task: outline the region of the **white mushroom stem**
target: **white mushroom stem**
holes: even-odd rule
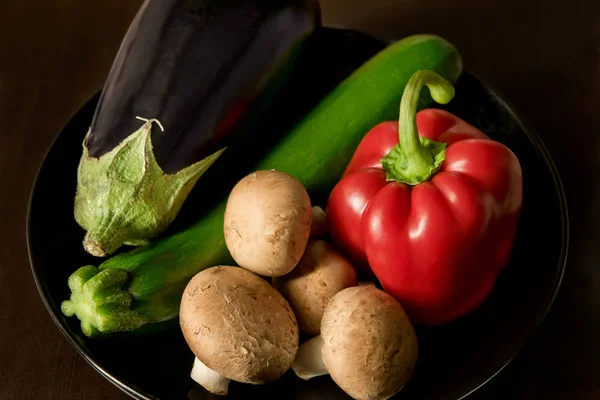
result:
[[[327,225],[326,212],[319,206],[312,206],[312,221],[310,233],[310,238],[317,238],[322,237],[326,234],[328,230]]]
[[[228,394],[228,390],[230,379],[227,378],[209,368],[197,358],[195,358],[192,370],[190,375],[193,380],[210,392],[217,395],[224,395]]]
[[[314,377],[330,374],[329,373],[322,357],[321,349],[322,349],[324,343],[322,337],[319,335],[308,340],[301,345],[294,361],[292,365],[292,369],[298,377],[304,380],[308,380]]]

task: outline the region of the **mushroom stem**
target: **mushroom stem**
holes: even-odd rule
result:
[[[292,369],[298,377],[304,380],[308,380],[314,377],[330,374],[329,373],[322,357],[321,349],[324,343],[322,337],[319,335],[308,340],[299,347],[297,355],[292,365]]]
[[[310,238],[318,238],[322,237],[326,235],[328,230],[327,223],[326,212],[319,206],[312,206],[312,220],[310,234]]]
[[[231,380],[209,368],[197,358],[195,358],[192,370],[190,375],[193,380],[210,392],[217,395],[224,395],[228,394],[228,387]]]

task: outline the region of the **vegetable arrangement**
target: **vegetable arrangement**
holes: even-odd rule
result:
[[[211,393],[226,395],[230,381],[258,384],[273,382],[291,368],[301,380],[328,374],[343,390],[356,399],[388,398],[400,391],[413,375],[418,357],[418,344],[415,331],[402,306],[390,295],[372,285],[358,285],[357,276],[351,263],[329,243],[321,239],[309,239],[312,212],[311,201],[305,188],[296,178],[277,170],[259,170],[239,180],[229,196],[225,213],[225,233],[228,247],[233,255],[241,248],[252,248],[240,261],[238,266],[213,266],[197,274],[185,288],[180,311],[180,325],[185,338],[195,356],[191,377]],[[310,337],[301,346],[299,332]],[[272,285],[258,275],[272,280]],[[242,205],[248,213],[239,212]]]
[[[326,96],[290,131],[277,141],[266,155],[254,166],[238,166],[252,171],[276,169],[295,177],[303,184],[315,204],[323,204],[340,178],[366,131],[379,122],[397,117],[397,110],[405,85],[414,72],[423,69],[435,71],[450,81],[455,81],[463,69],[458,49],[442,38],[430,35],[415,35],[395,42],[374,56],[354,72]],[[98,266],[82,266],[69,277],[70,299],[61,303],[64,315],[79,317],[83,333],[89,337],[116,332],[145,330],[162,323],[177,318],[182,294],[186,285],[195,274],[209,267],[235,263],[225,243],[224,230],[224,215],[228,199],[226,195],[214,207],[208,210],[190,227],[174,234],[154,240],[133,250],[110,257]],[[426,96],[421,103],[425,106],[431,102]]]
[[[277,138],[266,154],[253,162],[219,166],[220,146],[236,146],[236,137],[250,134],[240,124],[242,114],[251,120],[250,105],[271,98],[263,83],[275,77],[270,67],[277,59],[292,63],[292,50],[315,24],[307,2],[255,2],[260,11],[247,24],[260,24],[262,33],[250,38],[237,65],[224,50],[225,64],[235,71],[210,96],[203,90],[175,85],[174,93],[161,93],[155,106],[151,94],[171,78],[179,62],[188,73],[203,63],[183,51],[162,77],[161,50],[173,40],[204,40],[226,28],[223,21],[232,16],[224,9],[210,22],[190,25],[189,30],[163,40],[141,37],[147,21],[169,8],[174,18],[160,17],[166,31],[183,15],[195,22],[198,10],[190,15],[191,2],[157,4],[148,0],[140,11],[113,68],[84,147],[75,206],[76,219],[87,231],[84,248],[96,256],[110,255],[123,244],[142,245],[106,259],[98,266],[79,267],[69,278],[70,298],[62,303],[63,314],[79,318],[83,334],[93,339],[117,332],[144,332],[176,319],[194,357],[190,377],[213,394],[227,394],[230,381],[259,385],[275,381],[291,369],[301,380],[326,375],[354,399],[387,399],[402,390],[416,371],[420,348],[414,325],[440,325],[476,310],[491,293],[496,279],[508,262],[522,205],[522,180],[519,162],[509,149],[451,113],[429,107],[435,102],[446,105],[454,96],[453,84],[462,72],[462,60],[456,48],[438,35],[414,35],[391,44],[360,67],[319,102],[291,130]],[[207,193],[218,201],[187,229],[155,239],[176,217],[179,208],[201,174],[214,163],[235,177],[235,185],[224,193]],[[158,63],[138,67],[149,73],[140,90],[116,95],[113,89],[139,87],[124,47],[138,52],[157,44]],[[266,45],[264,36],[290,18],[290,9],[296,24],[274,49]],[[133,134],[129,135],[135,105],[148,105],[148,120]],[[236,89],[249,86],[257,102],[235,99]],[[250,55],[270,48],[256,64],[249,62]],[[188,114],[206,101],[212,104],[193,117]],[[152,126],[166,130],[152,136]],[[216,80],[212,68],[203,71]]]

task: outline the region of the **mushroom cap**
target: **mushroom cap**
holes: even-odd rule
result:
[[[265,276],[280,276],[288,273],[296,266],[303,254],[309,238],[312,221],[312,208],[309,196],[305,188],[299,180],[289,174],[275,170],[260,170],[246,176],[235,185],[228,198],[224,218],[224,229],[225,241],[229,251],[238,265],[257,274]]]
[[[299,333],[296,319],[288,302],[267,281],[251,272],[238,267],[228,266],[219,266],[206,269],[198,274],[188,283],[182,298],[180,312],[180,325],[186,341],[190,348],[198,359],[209,368],[232,380],[245,383],[260,384],[271,382],[279,378],[290,368],[298,349]]]
[[[305,253],[295,269],[286,275],[273,280],[274,285],[284,296],[289,302],[296,316],[300,330],[311,337],[320,334],[321,320],[326,306],[334,295],[345,288],[357,285],[357,275],[351,263],[329,243],[322,240],[311,240],[308,244]]]
[[[398,393],[413,375],[418,356],[418,345],[416,333],[403,308],[392,296],[383,291],[371,286],[357,286],[345,289],[336,294],[329,303],[322,318],[321,333],[324,343],[322,350],[323,359],[332,378],[338,386],[355,399],[387,399]]]

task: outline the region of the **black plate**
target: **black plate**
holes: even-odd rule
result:
[[[447,108],[512,149],[521,161],[524,179],[524,207],[510,264],[499,279],[492,295],[476,312],[445,326],[433,329],[418,329],[421,354],[415,376],[399,395],[398,399],[459,399],[471,393],[498,373],[513,357],[544,319],[558,290],[565,266],[568,247],[568,220],[565,198],[557,170],[541,140],[505,100],[493,90],[466,71],[456,84],[456,97]],[[81,143],[90,123],[98,98],[97,94],[72,119],[57,138],[48,153],[39,172],[32,194],[28,216],[28,244],[32,270],[40,295],[57,326],[79,353],[106,378],[133,397],[143,399],[211,398],[189,378],[193,357],[177,327],[151,336],[142,337],[130,336],[92,341],[82,336],[77,319],[64,317],[60,311],[60,303],[69,297],[67,278],[78,267],[99,262],[85,253],[81,244],[83,233],[73,219],[73,202],[76,185],[76,171],[82,148]],[[267,124],[283,132],[335,85],[384,46],[383,42],[356,32],[324,28],[314,37]],[[349,398],[326,376],[303,382],[290,372],[277,382],[263,387],[231,383],[229,398],[245,398],[254,394],[258,398],[338,399]],[[181,213],[192,213],[192,207],[184,207]]]

